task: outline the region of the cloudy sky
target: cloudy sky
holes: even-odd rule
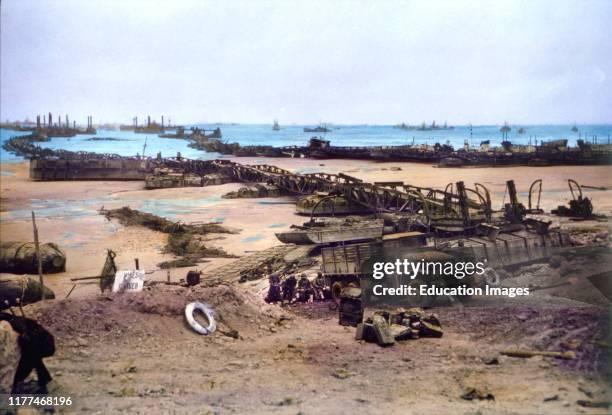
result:
[[[344,1],[32,0],[3,0],[1,4],[0,95],[2,120],[29,117],[48,112],[67,114],[83,122],[88,113],[97,121],[129,122],[134,115],[166,115],[178,122],[251,122],[312,123],[321,120],[338,123],[387,123],[444,120],[454,124],[545,123],[612,123],[612,1],[566,0],[543,1]]]

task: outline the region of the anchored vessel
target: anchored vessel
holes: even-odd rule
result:
[[[504,141],[501,147],[491,147],[488,140],[483,141],[478,149],[471,148],[466,144],[462,149],[454,149],[450,144],[383,146],[365,147],[343,146],[333,146],[330,141],[319,137],[310,138],[308,146],[275,147],[271,146],[242,146],[237,143],[224,143],[219,140],[201,139],[195,137],[188,146],[206,151],[239,156],[283,157],[308,157],[322,159],[343,158],[388,161],[402,161],[435,163],[442,167],[527,165],[534,166],[557,165],[605,165],[612,164],[612,145],[590,143],[579,139],[577,147],[568,147],[566,139],[543,142],[538,145],[514,145],[508,141]]]
[[[77,127],[75,120],[70,123],[69,117],[66,113],[64,120],[59,115],[54,122],[52,113],[49,111],[48,116],[36,116],[36,123],[27,123],[23,124],[17,123],[13,124],[7,123],[2,124],[2,128],[11,129],[17,131],[29,131],[33,134],[29,135],[35,141],[48,141],[39,138],[64,137],[73,137],[79,134],[96,134],[96,130],[93,126],[93,121],[92,116],[87,116],[87,125],[85,128]],[[29,136],[22,136],[24,138]]]
[[[303,128],[304,133],[305,132],[312,133],[324,133],[331,132],[331,131],[327,126],[322,123],[318,126],[314,127],[307,127]]]

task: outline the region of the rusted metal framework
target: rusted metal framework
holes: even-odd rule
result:
[[[457,193],[416,186],[399,182],[381,182],[373,184],[345,174],[330,174],[324,173],[298,174],[271,165],[245,165],[224,160],[217,160],[213,162],[219,169],[237,180],[245,182],[267,182],[295,194],[304,195],[322,192],[344,196],[349,200],[377,212],[419,215],[429,224],[438,220],[458,220],[465,225],[491,220],[492,209],[488,190],[482,184],[476,189],[467,189],[462,182],[457,183]]]

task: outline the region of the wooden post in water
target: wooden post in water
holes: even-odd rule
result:
[[[38,266],[39,281],[41,286],[41,299],[45,301],[45,296],[44,283],[42,269],[42,261],[40,253],[39,239],[38,235],[38,231],[35,220],[35,215],[34,211],[31,212],[32,216],[33,230],[34,236],[35,248]]]

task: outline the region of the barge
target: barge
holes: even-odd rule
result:
[[[150,168],[148,160],[136,157],[103,157],[85,156],[82,158],[51,158],[31,159],[29,168],[30,180],[41,181],[70,180],[145,180],[146,175],[150,172]]]

